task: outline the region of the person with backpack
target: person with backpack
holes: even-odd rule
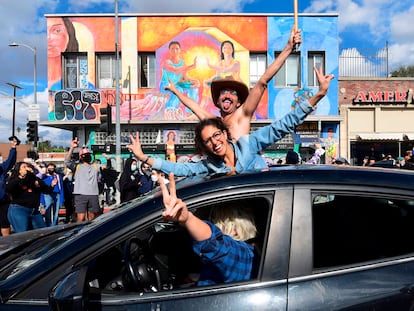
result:
[[[84,147],[79,151],[79,162],[72,160],[72,155],[74,148],[78,147],[79,142],[76,137],[71,143],[68,153],[66,154],[65,161],[66,166],[74,172],[74,192],[73,190],[75,210],[77,217],[77,221],[80,222],[85,221],[85,219],[92,220],[100,214],[101,210],[99,202],[99,195],[98,180],[100,171],[100,167],[96,163],[92,163],[92,155],[88,148]]]

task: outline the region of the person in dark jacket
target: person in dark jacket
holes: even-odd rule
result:
[[[16,162],[17,153],[16,146],[20,144],[20,140],[15,136],[13,136],[8,139],[11,141],[11,148],[8,155],[7,160],[0,164],[0,214],[1,236],[8,236],[11,232],[11,228],[8,219],[7,215],[10,202],[9,197],[5,190],[5,186],[7,178],[7,174],[12,168]]]
[[[49,186],[42,180],[35,175],[31,166],[25,162],[18,162],[12,171],[10,176],[7,180],[6,186],[6,190],[9,194],[11,198],[11,201],[8,212],[8,219],[15,233],[22,232],[33,229],[45,227],[45,223],[39,209],[41,193],[51,193],[57,182],[55,178]]]
[[[141,185],[138,189],[139,196],[140,195],[144,195],[150,191],[154,188],[154,183],[152,179],[152,170],[150,165],[146,163],[142,162],[141,163],[140,168],[141,180],[140,178]]]
[[[124,168],[119,181],[120,195],[120,199],[121,203],[131,200],[139,196],[138,189],[141,185],[140,181],[141,177],[137,168],[137,160],[133,158],[128,158],[125,162]]]

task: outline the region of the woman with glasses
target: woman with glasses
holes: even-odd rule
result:
[[[298,106],[282,118],[247,135],[243,135],[235,142],[232,141],[229,133],[221,118],[211,118],[203,120],[196,126],[195,135],[196,152],[205,155],[203,159],[196,163],[174,163],[157,158],[154,159],[147,156],[143,153],[138,133],[135,138],[131,134],[130,138],[132,143],[128,147],[134,154],[137,159],[152,166],[153,169],[160,170],[168,174],[172,171],[175,176],[188,176],[202,174],[230,174],[241,173],[250,170],[262,170],[268,168],[261,154],[264,149],[281,139],[287,134],[293,132],[295,127],[303,122],[308,114],[312,112],[317,103],[327,94],[330,82],[334,78],[333,75],[324,75],[321,69],[315,70],[319,83],[319,90],[312,98],[301,98]],[[238,96],[233,94],[237,88],[232,86],[228,80],[223,80],[222,86],[218,96]],[[217,87],[219,90],[220,86],[218,83]]]

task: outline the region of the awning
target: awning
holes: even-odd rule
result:
[[[356,135],[356,139],[361,140],[388,140],[401,141],[404,139],[404,135],[401,133],[361,133]]]

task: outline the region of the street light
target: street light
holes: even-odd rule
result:
[[[12,136],[15,136],[15,115],[16,97],[16,89],[21,89],[23,88],[15,84],[7,82],[6,84],[7,84],[12,87],[13,87],[13,105],[12,122]]]
[[[36,48],[22,43],[18,43],[14,42],[7,45],[10,47],[17,47],[21,46],[29,49],[33,52],[34,58],[34,84],[33,88],[34,94],[34,102],[36,109],[38,109],[37,102],[37,65]]]

